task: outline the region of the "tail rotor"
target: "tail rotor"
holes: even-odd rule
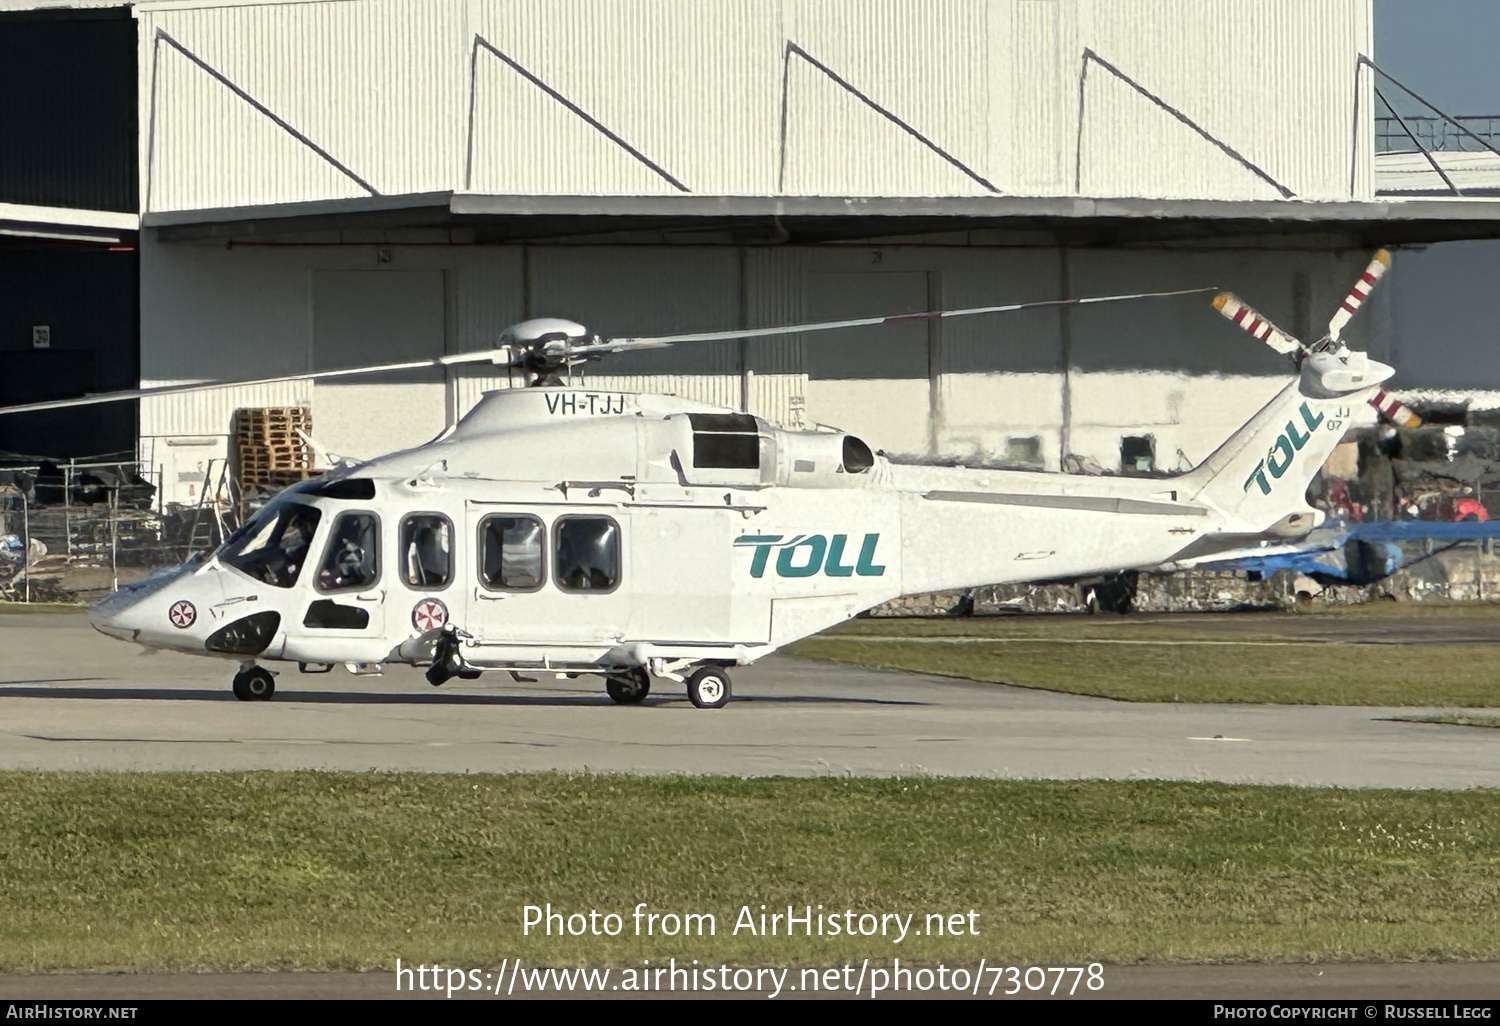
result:
[[[1220,314],[1278,353],[1289,356],[1299,368],[1307,357],[1323,353],[1347,363],[1364,355],[1352,353],[1342,339],[1342,331],[1362,307],[1391,264],[1390,252],[1382,248],[1376,252],[1329,322],[1328,335],[1310,346],[1277,326],[1232,293],[1221,293],[1213,298],[1213,305]],[[1367,401],[1381,415],[1400,428],[1420,427],[1422,419],[1408,407],[1382,390],[1377,390]]]

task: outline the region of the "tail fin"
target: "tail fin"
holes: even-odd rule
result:
[[[1236,533],[1302,535],[1316,526],[1322,518],[1306,502],[1306,489],[1349,427],[1353,413],[1374,394],[1379,383],[1394,373],[1392,368],[1369,360],[1360,352],[1341,357],[1317,352],[1303,361],[1302,372],[1203,463],[1183,477],[1186,497],[1212,506],[1227,516],[1226,530]]]

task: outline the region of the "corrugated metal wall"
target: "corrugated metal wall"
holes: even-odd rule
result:
[[[981,195],[993,193],[1255,199],[1282,196],[1325,199],[1369,194],[1369,138],[1354,149],[1355,60],[1371,46],[1371,0],[1138,0],[731,0],[708,5],[692,0],[326,0],[248,5],[140,4],[142,158],[150,210],[178,210],[443,190],[522,195]]]
[[[148,210],[241,206],[297,200],[414,193],[454,188],[461,172],[466,74],[462,0],[360,0],[172,9],[140,6],[143,149]],[[268,111],[306,138],[301,142],[264,112]]]
[[[1368,195],[1371,153],[1361,153],[1352,169],[1356,54],[1373,52],[1370,6],[1357,0],[1243,0],[1213,4],[1175,0],[1136,0],[1128,4],[1096,0],[1080,6],[1079,43],[1066,51],[1076,63],[1083,47],[1090,47],[1144,89],[1156,95],[1301,199],[1349,199],[1351,170],[1356,171],[1355,193]],[[1083,94],[1082,192],[1089,195],[1197,196],[1216,195],[1271,199],[1282,197],[1275,188],[1112,73],[1092,63]],[[1361,81],[1363,118],[1371,117],[1373,98],[1366,73]],[[1171,175],[1163,175],[1164,163],[1174,164]]]
[[[304,380],[265,385],[225,388],[142,399],[140,417],[142,438],[229,434],[234,410],[244,408],[283,407],[312,405],[314,401],[314,381]],[[153,378],[147,387],[195,383],[198,379],[174,380]]]

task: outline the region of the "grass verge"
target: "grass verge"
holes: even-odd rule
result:
[[[0,601],[0,615],[35,615],[58,614],[76,614],[86,612],[90,607],[85,603],[40,602]]]
[[[7,970],[353,969],[416,962],[484,966],[519,957],[531,964],[731,959],[747,963],[823,963],[865,958],[1051,964],[1145,961],[1500,958],[1492,911],[1500,899],[1500,791],[1355,791],[1151,782],[1047,782],[917,778],[905,780],[669,778],[558,775],[470,776],[298,772],[243,774],[0,774],[0,966]],[[758,918],[761,904],[903,914],[978,912],[978,936],[767,937],[732,931],[742,905]],[[522,905],[547,903],[564,912],[615,912],[627,917],[620,937],[522,936]],[[714,937],[635,937],[628,914],[641,901],[654,912],[713,913],[718,925]]]
[[[1366,706],[1430,706],[1485,707],[1500,704],[1500,665],[1493,646],[1453,645],[1440,648],[1306,643],[1277,646],[1231,643],[1191,648],[1169,643],[1114,646],[1077,644],[1059,640],[969,641],[955,644],[820,636],[789,647],[788,654],[808,658],[1143,702],[1312,704]]]
[[[1437,714],[1439,715],[1403,718],[1403,722],[1413,722],[1486,728],[1500,729],[1500,716],[1492,716],[1476,714]]]
[[[1478,707],[1500,706],[1500,664],[1494,644],[1460,642],[1440,645],[1338,644],[1340,621],[1392,620],[1365,612],[1338,610],[1313,615],[1255,614],[1245,617],[1105,617],[1037,616],[899,620],[858,619],[787,648],[791,656],[955,677],[1129,701]],[[1431,610],[1398,619],[1434,618],[1491,623],[1500,618],[1500,606]],[[1359,628],[1367,641],[1379,624]],[[1329,624],[1329,630],[1306,631],[1317,624]]]

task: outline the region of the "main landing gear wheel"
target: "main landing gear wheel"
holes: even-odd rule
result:
[[[731,697],[731,686],[727,672],[718,667],[706,666],[698,669],[687,679],[687,693],[690,701],[698,708],[721,708],[727,704]]]
[[[242,701],[270,701],[275,691],[274,677],[270,671],[260,666],[252,666],[241,671],[234,677],[232,688],[236,698]]]
[[[616,674],[606,677],[606,689],[611,699],[620,704],[635,704],[641,702],[650,692],[650,677],[645,669],[637,667],[623,674]]]

